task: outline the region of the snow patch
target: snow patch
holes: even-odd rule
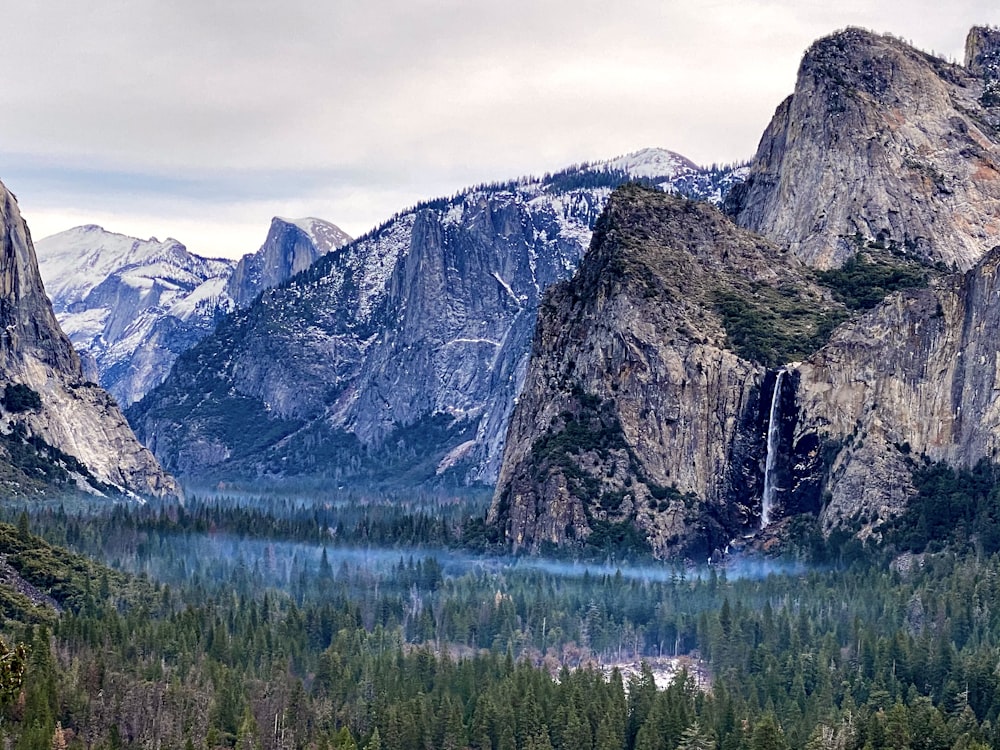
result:
[[[455,447],[445,455],[439,463],[436,471],[436,475],[440,475],[453,467],[460,461],[467,457],[472,450],[477,444],[475,440],[468,440]]]
[[[514,292],[510,285],[495,271],[490,273],[506,291],[516,304],[520,305],[522,301]]]
[[[295,219],[282,217],[274,217],[288,224],[296,226],[308,235],[318,251],[322,254],[346,245],[352,241],[352,237],[334,224],[328,221],[314,217],[307,217]]]
[[[638,151],[600,163],[610,169],[615,169],[624,171],[633,177],[650,178],[661,178],[672,179],[686,172],[698,171],[699,167],[685,157],[669,150],[658,148],[645,148]]]

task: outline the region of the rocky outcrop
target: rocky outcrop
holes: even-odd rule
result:
[[[0,413],[0,430],[3,434],[2,459],[6,469],[16,470],[19,456],[41,451],[77,477],[77,482],[90,492],[101,492],[107,485],[143,496],[161,497],[179,494],[175,481],[161,470],[150,452],[138,442],[112,398],[96,384],[85,381],[78,355],[59,327],[41,282],[31,238],[12,195],[0,184],[0,372],[4,391]],[[5,488],[10,494],[19,494],[16,482]]]
[[[321,256],[350,242],[352,238],[334,224],[315,218],[293,220],[274,217],[272,221],[266,240],[259,250],[240,259],[227,282],[226,291],[237,307],[245,307],[264,290],[277,286],[310,266]]]
[[[499,526],[514,549],[537,552],[549,545],[621,548],[621,541],[639,535],[658,556],[706,555],[759,523],[768,420],[776,378],[759,360],[770,356],[754,342],[814,341],[836,310],[796,257],[735,226],[712,207],[636,187],[616,190],[597,227],[592,245],[572,282],[556,285],[545,298],[535,335],[530,368],[509,428],[503,464],[487,523]],[[781,361],[806,354],[804,350],[783,349],[774,353]]]
[[[973,27],[966,39],[964,64],[967,70],[974,75],[990,80],[1000,77],[1000,29],[989,27]]]
[[[345,480],[393,477],[395,481],[495,482],[509,415],[523,380],[538,303],[545,287],[572,274],[589,241],[592,227],[613,187],[630,177],[623,169],[602,164],[545,177],[471,189],[452,198],[426,202],[396,217],[368,235],[324,257],[287,284],[263,294],[249,308],[223,323],[215,334],[180,359],[168,381],[129,412],[131,423],[171,470],[194,476],[320,475]],[[683,175],[695,186],[691,167],[658,151],[631,160],[630,168],[647,167],[644,177],[659,185]],[[667,164],[675,173],[659,174],[652,164]]]
[[[969,469],[981,459],[997,460],[1000,455],[1000,247],[996,247],[967,273],[943,278],[927,289],[891,295],[883,304],[837,331],[828,345],[798,368],[798,435],[816,434],[840,447],[833,462],[824,521],[827,528],[845,525],[868,533],[903,509],[912,491],[911,474],[914,458],[922,457]]]
[[[956,66],[919,51],[894,38],[852,28],[816,42],[802,59],[794,94],[779,106],[761,141],[745,182],[730,193],[726,207],[737,223],[786,246],[808,264],[823,268],[838,266],[866,245],[886,246],[947,267],[970,268],[1000,239],[1000,98],[993,94],[997,31],[974,29],[967,44],[967,66]]]
[[[913,470],[931,460],[969,469],[982,459],[998,460],[1000,425],[1000,111],[994,98],[1000,35],[991,29],[973,29],[963,69],[914,50],[896,39],[851,29],[817,42],[804,56],[794,95],[780,105],[744,181],[731,191],[725,205],[736,222],[769,238],[743,233],[702,208],[625,190],[614,197],[576,278],[554,288],[542,308],[526,385],[511,423],[501,474],[489,518],[513,548],[536,552],[550,545],[618,548],[634,532],[659,556],[706,555],[733,536],[774,523],[804,511],[820,514],[825,531],[842,528],[866,538],[904,510],[914,493]],[[770,316],[787,324],[800,318],[780,298],[825,299],[809,279],[823,280],[841,300],[857,306],[877,302],[893,278],[928,287],[900,291],[838,326],[828,340],[794,331],[755,335]],[[810,274],[805,267],[838,267],[862,251],[865,257],[837,274]],[[844,320],[834,314],[816,322],[826,329]],[[800,342],[798,353],[766,341]]]
[[[928,287],[892,293],[881,304],[837,327],[824,345],[806,356],[781,352],[782,367],[768,369],[741,355],[737,324],[758,314],[746,306],[732,319],[719,299],[741,294],[740,268],[749,276],[742,289],[785,318],[768,286],[823,306],[823,293],[810,286],[809,275],[791,256],[733,227],[706,208],[632,190],[615,195],[576,278],[553,289],[543,305],[524,391],[512,419],[500,478],[489,517],[515,550],[539,551],[548,546],[589,546],[637,532],[659,556],[704,555],[760,525],[766,484],[773,486],[771,522],[805,512],[820,515],[824,530],[846,529],[865,538],[904,511],[914,493],[913,470],[928,460],[970,469],[981,460],[998,461],[1000,449],[1000,245],[967,272],[933,277]]]

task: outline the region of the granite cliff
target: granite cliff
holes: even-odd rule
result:
[[[272,221],[266,240],[257,252],[243,256],[236,265],[226,284],[226,291],[236,307],[245,307],[264,290],[278,285],[307,268],[321,256],[350,242],[352,238],[335,225],[322,219],[308,218],[295,220],[276,217]]]
[[[507,447],[488,523],[499,525],[514,549],[535,552],[565,544],[619,551],[624,542],[650,546],[657,556],[706,555],[759,523],[768,418],[776,376],[765,363],[802,358],[823,339],[843,311],[813,279],[809,270],[793,255],[734,225],[713,207],[629,185],[614,193],[595,231],[593,243],[573,280],[552,287],[541,308],[528,374],[509,427]],[[819,510],[819,493],[799,500],[805,509]]]
[[[136,439],[115,402],[104,390],[84,377],[80,359],[57,322],[40,277],[28,228],[21,217],[14,196],[0,183],[0,381],[4,390],[0,405],[0,479],[8,496],[28,496],[58,487],[102,494],[129,492],[148,497],[176,496],[180,493],[174,480],[163,472],[152,455]]]
[[[827,486],[828,501],[823,513],[824,527],[848,526],[868,535],[903,509],[913,490],[910,476],[917,457],[970,469],[981,459],[996,461],[1000,456],[1000,252],[997,246],[968,272],[940,278],[924,289],[895,293],[873,310],[837,330],[828,345],[796,368],[795,410],[789,425],[791,441],[805,439],[837,445]]]
[[[820,516],[823,530],[844,529],[866,538],[903,511],[914,493],[913,471],[935,460],[966,469],[998,455],[1000,317],[1000,114],[996,94],[1000,31],[974,28],[968,37],[965,67],[950,65],[888,37],[850,29],[817,42],[803,57],[795,93],[779,107],[744,182],[733,188],[724,204],[736,226],[709,208],[630,188],[616,192],[601,219],[591,248],[572,281],[554,286],[542,303],[526,384],[510,423],[502,468],[488,519],[514,550],[541,551],[552,545],[612,551],[627,543],[665,557],[709,555],[741,535],[782,528],[783,520],[805,511]]]
[[[803,56],[794,93],[780,105],[762,138],[745,182],[730,194],[725,207],[737,223],[791,248],[801,259],[816,267],[838,266],[865,246],[878,244],[962,270],[972,267],[996,242],[1000,224],[1000,99],[997,95],[996,59],[1000,44],[999,32],[980,28],[969,33],[966,66],[954,65],[915,49],[897,39],[851,28],[816,42]]]

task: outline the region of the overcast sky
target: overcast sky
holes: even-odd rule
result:
[[[1000,24],[1000,4],[993,0],[936,2],[620,0],[352,0],[3,0],[0,57],[4,73],[0,114],[0,178],[16,195],[36,239],[85,222],[136,236],[175,237],[200,254],[236,256],[259,247],[272,216],[320,216],[357,235],[418,200],[452,193],[469,184],[555,170],[576,162],[611,157],[648,146],[668,147],[702,164],[749,158],[775,107],[792,89],[801,53],[814,39],[850,24],[893,33],[924,49],[961,61],[965,35],[972,24]]]

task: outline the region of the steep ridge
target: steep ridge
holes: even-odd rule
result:
[[[454,481],[493,481],[497,474],[507,419],[523,378],[538,302],[545,287],[572,274],[589,241],[592,226],[614,186],[628,179],[628,172],[600,164],[550,176],[475,188],[448,199],[432,200],[400,215],[363,238],[332,253],[221,324],[216,333],[180,359],[169,379],[128,412],[132,425],[171,470],[195,477],[322,476],[351,481],[395,477],[402,482],[423,481],[447,474]],[[646,167],[645,180],[710,194],[735,177],[728,172],[709,173],[667,156],[669,152],[649,151],[633,161]]]
[[[649,546],[661,557],[708,554],[759,523],[766,439],[775,375],[762,362],[801,358],[820,342],[841,313],[799,260],[758,237],[736,227],[714,208],[637,187],[623,187],[614,193],[595,231],[593,243],[572,281],[556,285],[548,292],[540,312],[529,371],[509,428],[504,459],[488,523],[498,526],[514,549],[538,552],[550,545],[622,550],[623,545]],[[818,510],[819,497],[802,499]]]
[[[208,259],[192,253],[176,240],[143,240],[109,232],[97,226],[78,227],[38,241],[37,249],[40,270],[60,324],[83,356],[94,358],[100,384],[124,407],[132,404],[165,379],[178,355],[209,334],[224,315],[247,304],[264,289],[279,284],[326,252],[350,240],[336,225],[317,219],[289,220],[274,218],[262,248],[236,262],[224,259]]]
[[[974,28],[969,37],[966,67],[953,65],[911,47],[897,39],[850,28],[818,41],[803,56],[794,93],[779,106],[761,141],[745,182],[728,196],[726,207],[737,223],[790,247],[806,263],[823,268],[838,266],[866,245],[889,246],[926,260],[961,269],[970,268],[996,243],[1000,228],[1000,101],[997,94],[996,59],[1000,38],[996,31]]]
[[[73,478],[81,488],[91,492],[106,492],[116,488],[145,496],[178,495],[177,483],[160,469],[150,452],[139,444],[114,401],[96,384],[84,380],[80,359],[58,325],[51,304],[44,292],[29,231],[18,210],[15,198],[0,184],[0,380],[4,388],[0,418],[0,431],[3,435],[0,462],[7,494],[24,495],[40,488],[34,478],[36,471],[54,480]]]
[[[828,488],[829,499],[823,515],[825,527],[848,526],[866,535],[903,510],[913,491],[911,475],[916,457],[946,462],[952,466],[970,468],[981,459],[1000,459],[1000,254],[999,245],[967,273],[946,277],[925,289],[893,294],[883,304],[837,331],[828,345],[798,368],[794,439],[818,439],[838,447]]]

